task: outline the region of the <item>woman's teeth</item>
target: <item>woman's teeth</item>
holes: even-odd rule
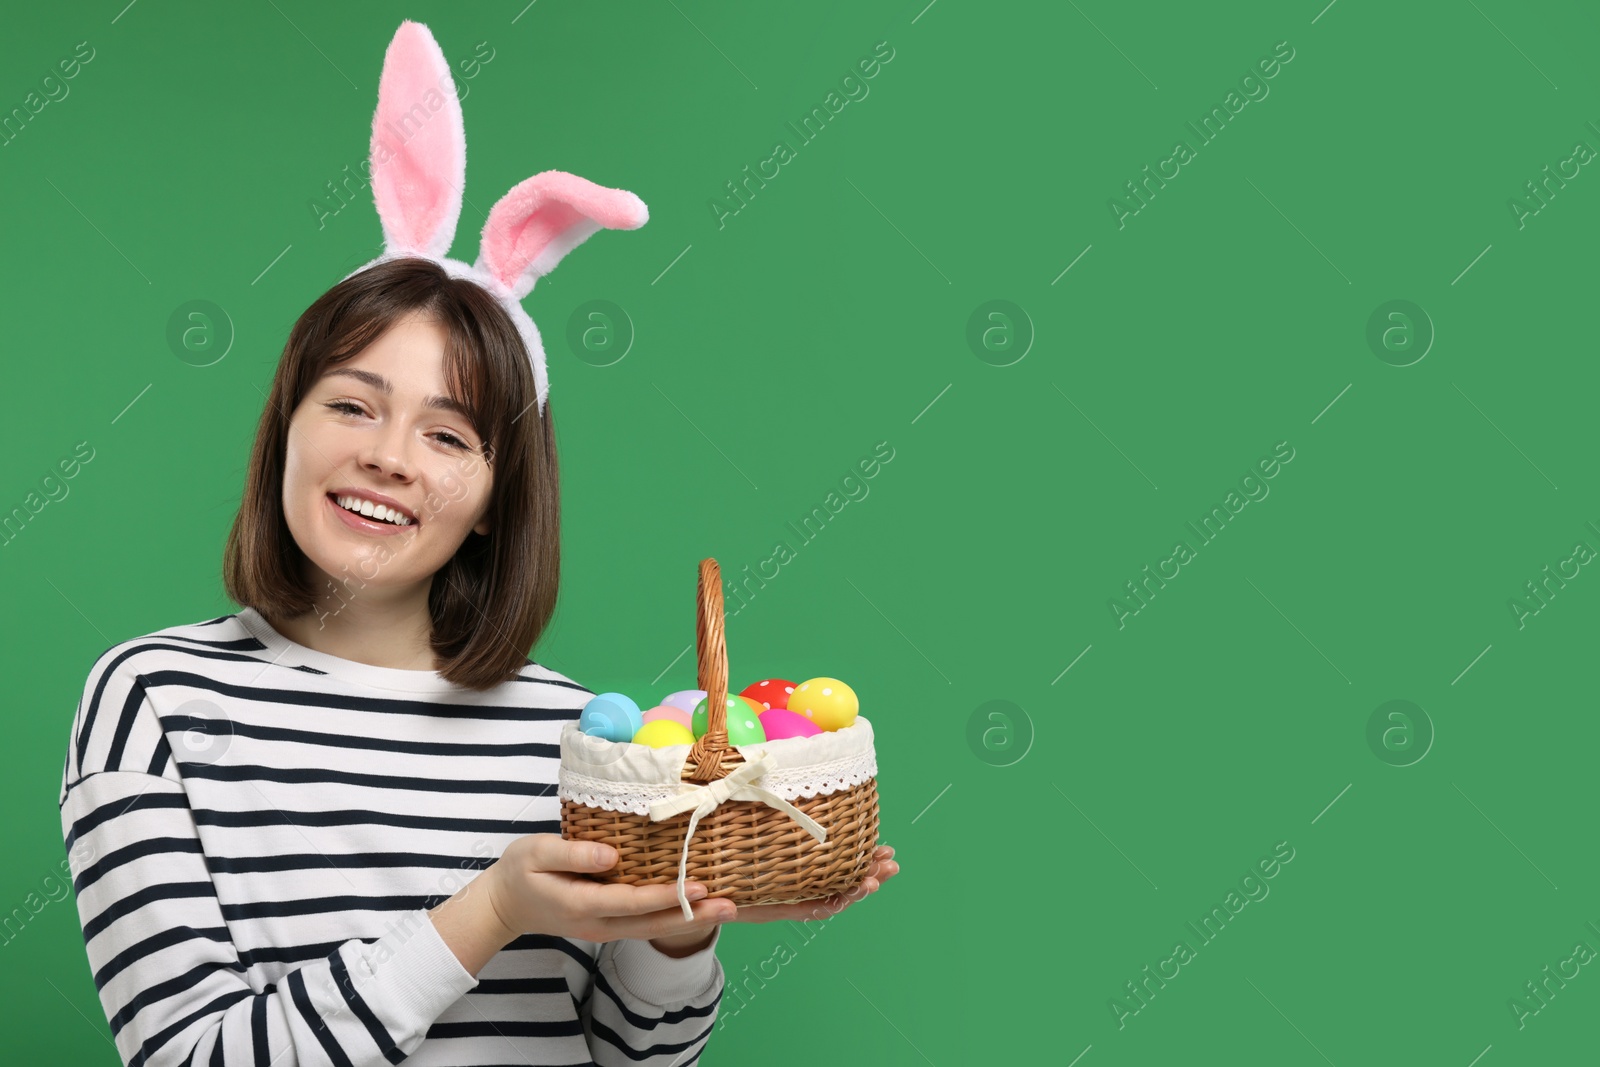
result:
[[[413,520],[407,516],[383,505],[377,505],[364,499],[352,496],[335,497],[337,504],[348,510],[366,517],[401,526],[413,525]]]

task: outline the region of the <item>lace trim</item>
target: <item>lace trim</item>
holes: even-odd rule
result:
[[[837,760],[797,767],[773,768],[754,782],[787,800],[843,791],[862,784],[876,777],[877,769],[874,750],[870,750]]]
[[[664,785],[659,786],[607,781],[564,768],[559,771],[559,784],[558,795],[560,799],[610,811],[619,811],[648,815],[650,802],[674,795],[675,791]]]
[[[753,783],[789,801],[848,790],[876,778],[877,768],[874,752],[868,751],[848,758],[800,767],[771,769]],[[558,777],[558,798],[605,810],[647,815],[652,801],[679,794],[681,789],[665,784],[608,781],[562,767]]]

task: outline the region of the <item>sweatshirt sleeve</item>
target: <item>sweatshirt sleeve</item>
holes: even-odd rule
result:
[[[91,673],[69,743],[61,800],[62,826],[92,978],[119,1053],[125,1065],[240,1065],[373,1067],[400,1062],[420,1045],[434,1019],[477,982],[443,941],[424,909],[397,915],[390,932],[372,941],[346,940],[326,956],[299,966],[260,990],[249,977],[223,915],[182,781],[119,764],[95,738],[148,709],[138,674],[120,665],[102,673],[105,656]]]
[[[722,931],[719,925],[709,946],[683,959],[666,956],[645,940],[621,940],[603,943],[598,955],[594,992],[582,1009],[585,1032],[596,1067],[684,1067],[696,1063],[714,1027],[724,984],[724,972],[715,952]]]

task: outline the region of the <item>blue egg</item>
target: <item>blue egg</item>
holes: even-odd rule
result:
[[[615,742],[631,742],[634,735],[643,725],[642,713],[635,701],[623,694],[617,693],[602,693],[592,698],[583,708],[578,719],[581,732]]]

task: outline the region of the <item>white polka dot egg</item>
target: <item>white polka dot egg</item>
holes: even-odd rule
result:
[[[788,709],[804,716],[822,730],[834,731],[848,727],[855,721],[859,711],[859,703],[855,691],[841,680],[829,677],[817,677],[802,682],[789,694]]]

